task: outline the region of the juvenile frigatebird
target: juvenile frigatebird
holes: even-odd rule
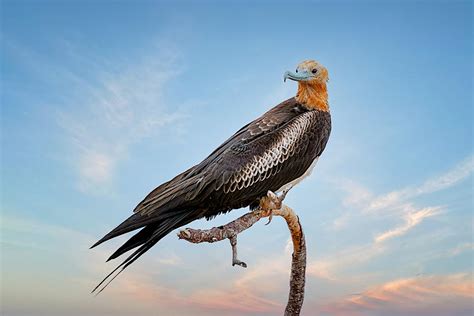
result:
[[[203,217],[209,219],[237,208],[258,206],[259,200],[270,191],[274,192],[287,191],[311,173],[313,167],[325,148],[331,129],[331,118],[329,110],[327,89],[328,71],[319,63],[311,60],[300,63],[294,72],[286,71],[283,80],[290,79],[298,82],[298,90],[296,96],[284,101],[253,121],[243,127],[210,154],[206,159],[153,190],[135,208],[132,215],[92,246],[92,248],[110,239],[137,229],[141,229],[111,255],[107,261],[114,259],[132,249],[137,248],[133,253],[106,277],[93,291],[110,278],[103,289],[121,272],[173,230]],[[117,271],[115,277],[109,278]]]

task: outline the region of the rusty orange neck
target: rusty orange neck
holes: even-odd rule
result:
[[[298,82],[298,89],[296,97],[296,100],[300,103],[311,109],[315,109],[323,111],[329,112],[328,97],[327,88],[325,83],[315,82]]]

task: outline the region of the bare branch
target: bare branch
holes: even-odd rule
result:
[[[258,211],[253,211],[255,212],[250,212],[227,224],[222,226],[216,227],[206,230],[187,228],[178,232],[179,239],[183,239],[193,243],[199,243],[206,242],[211,243],[233,237],[252,226],[252,225],[258,221],[261,217]]]
[[[178,238],[186,240],[193,243],[207,242],[211,243],[229,238],[232,249],[232,265],[238,265],[243,267],[247,267],[246,263],[237,259],[237,235],[245,230],[249,228],[263,217],[269,217],[269,224],[273,215],[284,217],[286,221],[291,234],[293,245],[292,264],[290,280],[290,289],[288,301],[285,311],[285,316],[299,315],[301,310],[304,298],[304,293],[306,262],[306,246],[303,231],[297,215],[292,209],[282,203],[285,197],[287,192],[285,192],[279,197],[272,192],[268,192],[267,196],[261,199],[259,208],[240,217],[225,225],[206,230],[186,228],[178,233]]]
[[[285,205],[282,205],[280,214],[275,214],[284,217],[286,221],[292,237],[293,246],[292,263],[290,282],[290,289],[288,301],[285,311],[285,316],[295,315],[299,315],[303,304],[304,296],[305,277],[306,265],[306,244],[303,231],[298,217],[294,211]]]

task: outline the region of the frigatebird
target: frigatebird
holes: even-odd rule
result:
[[[175,229],[201,218],[210,219],[220,214],[244,207],[255,208],[268,191],[276,192],[287,191],[311,173],[312,169],[325,148],[331,131],[331,118],[329,110],[327,89],[328,71],[318,62],[311,60],[299,63],[295,72],[286,71],[283,80],[289,79],[299,82],[296,96],[282,102],[239,130],[216,149],[203,161],[157,187],[144,198],[135,208],[132,215],[94,244],[92,248],[110,239],[135,230],[141,229],[113,253],[107,261],[114,259],[128,251],[137,248],[134,252],[99,283],[93,292],[109,279],[101,291],[119,274],[165,236]],[[112,277],[115,271],[119,272]]]

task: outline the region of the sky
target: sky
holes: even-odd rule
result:
[[[330,140],[311,177],[296,186],[284,201],[298,213],[305,232],[308,249],[306,293],[302,315],[354,315],[471,315],[473,308],[473,264],[473,86],[472,3],[467,1],[308,1],[304,2],[68,1],[1,1],[1,315],[280,315],[285,308],[292,248],[285,222],[276,217],[268,227],[261,221],[239,236],[239,255],[249,268],[232,267],[229,242],[195,245],[177,239],[174,231],[128,269],[96,298],[89,292],[118,262],[104,261],[129,235],[89,251],[89,246],[130,215],[135,205],[153,188],[200,161],[240,127],[296,93],[296,83],[282,81],[285,70],[294,70],[299,62],[315,58],[329,70],[328,88],[333,127]],[[187,225],[194,228],[208,228],[229,222],[247,211],[241,208],[211,221],[200,220]]]

